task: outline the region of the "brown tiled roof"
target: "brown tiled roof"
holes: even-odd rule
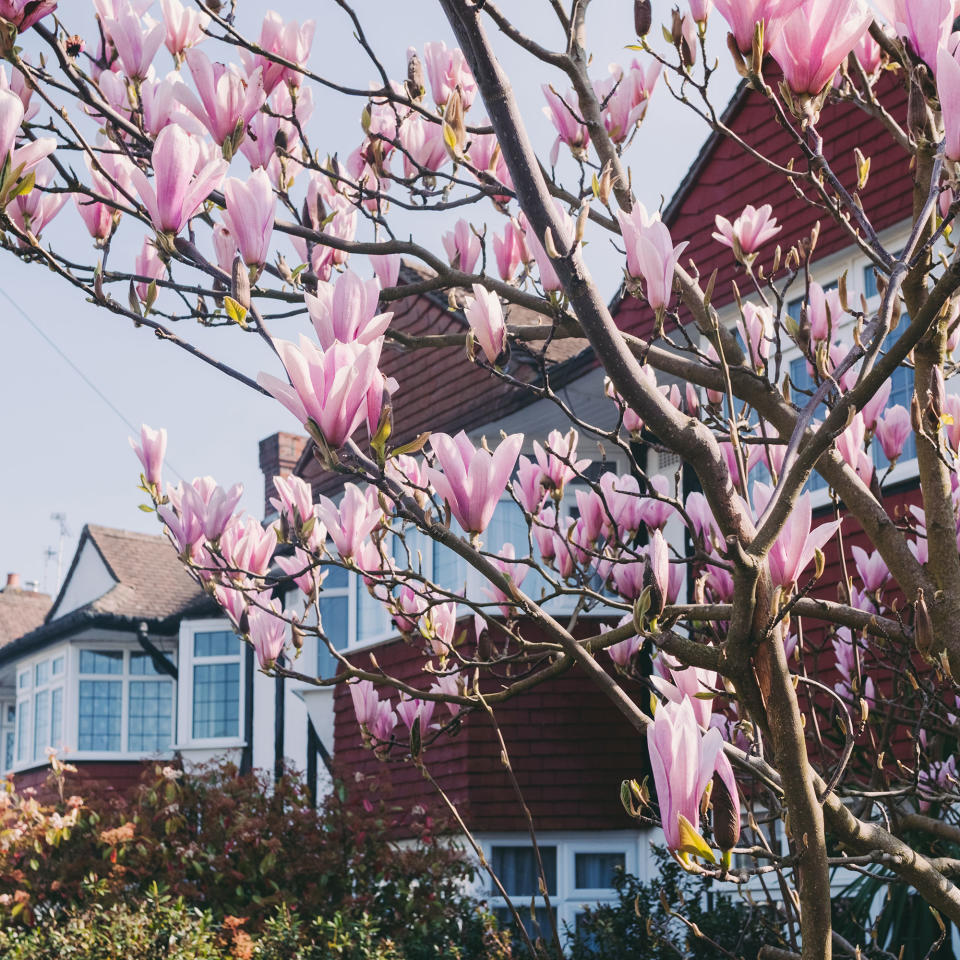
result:
[[[93,542],[117,583],[111,590],[87,605],[93,613],[102,613],[156,620],[180,614],[205,595],[186,572],[170,542],[164,536],[137,533],[88,524],[81,539],[81,547],[85,536]]]
[[[20,636],[37,628],[42,624],[52,604],[52,598],[48,595],[33,591],[26,591],[8,588],[0,592],[0,647]]]

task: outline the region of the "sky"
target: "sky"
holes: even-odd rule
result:
[[[51,593],[58,587],[58,553],[64,575],[81,531],[86,522],[153,533],[160,529],[154,516],[137,509],[146,497],[137,489],[139,465],[126,440],[144,423],[169,430],[166,476],[173,481],[209,474],[225,485],[244,483],[242,507],[261,516],[263,484],[258,464],[258,441],[278,430],[296,431],[299,425],[279,404],[222,375],[176,347],[84,301],[57,276],[0,250],[0,438],[0,578],[9,571]],[[626,157],[638,197],[654,209],[673,194],[709,132],[691,111],[677,107],[661,80],[642,127]],[[239,27],[256,34],[264,11],[274,8],[286,18],[319,18],[310,67],[343,83],[365,88],[377,74],[353,38],[346,18],[334,3],[242,0]],[[436,0],[405,0],[403,4],[356,0],[355,6],[372,45],[394,78],[404,78],[407,47],[436,39],[454,43]],[[495,42],[541,156],[547,156],[555,132],[542,111],[541,84],[550,82],[565,91],[566,81],[498,35]],[[628,63],[633,54],[623,48],[633,42],[632,5],[621,0],[594,0],[590,16],[591,75],[605,76],[608,62]],[[360,101],[320,92],[309,129],[315,147],[345,157],[360,141]],[[211,330],[180,325],[176,332],[252,376],[267,362],[262,342],[236,328]],[[529,0],[521,7],[518,24],[547,46],[560,44],[560,33],[546,0]],[[439,236],[453,224],[450,215],[430,213],[395,221],[420,243],[439,251]],[[83,228],[75,210],[67,206],[47,232],[54,246],[79,242]],[[588,246],[587,257],[606,296],[614,294],[619,278],[618,258],[593,255]],[[720,108],[734,90],[735,78],[721,46],[715,101]],[[275,333],[292,339],[308,325],[295,317]],[[469,218],[500,227],[490,210],[479,210]],[[654,31],[669,12],[667,4],[655,5]],[[68,25],[92,37],[90,18]],[[230,174],[245,177],[249,167],[240,158]],[[67,533],[63,538],[53,514],[64,514]],[[139,248],[138,226],[123,238]],[[89,5],[71,2],[60,9],[86,10]],[[167,69],[165,50],[156,59]],[[208,56],[219,46],[206,42]]]

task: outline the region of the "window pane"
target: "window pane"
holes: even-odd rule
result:
[[[365,585],[358,577],[356,586],[357,592],[357,641],[362,642],[370,638],[383,636],[391,631],[390,617],[384,604],[378,599],[370,595]]]
[[[322,569],[327,570],[327,575],[323,582],[323,590],[333,590],[346,589],[349,582],[349,573],[345,568],[329,564],[331,565],[324,565]]]
[[[119,752],[121,748],[121,726],[123,685],[121,681],[92,680],[84,680],[79,682],[79,705],[78,750],[83,751]]]
[[[529,903],[518,903],[514,904],[524,928],[531,939],[541,938],[546,943],[552,942],[552,929],[547,909],[543,906],[536,907],[532,919]],[[493,912],[501,929],[511,929],[514,925],[513,915],[508,907],[495,907]],[[551,911],[556,921],[557,909],[552,908]]]
[[[50,692],[46,690],[36,694],[34,701],[34,722],[33,755],[34,760],[42,760],[45,756],[45,750],[50,744]]]
[[[240,654],[240,640],[232,631],[219,631],[199,632],[194,635],[194,657],[200,657],[231,656]]]
[[[36,686],[41,686],[47,683],[49,679],[49,672],[50,664],[48,660],[45,660],[35,665],[35,682]]]
[[[868,300],[878,294],[878,290],[877,277],[873,265],[868,265],[864,267],[863,276],[864,294]]]
[[[162,676],[159,671],[155,668],[153,660],[149,654],[142,652],[132,652],[130,656],[130,662],[129,671],[131,675],[142,676]]]
[[[51,691],[51,722],[50,745],[55,749],[59,750],[62,745],[63,734],[62,730],[63,718],[63,687],[58,687]]]
[[[59,656],[52,661],[52,672],[53,676],[57,676],[63,673],[64,669],[64,656]]]
[[[199,665],[194,667],[193,704],[193,737],[199,739],[223,737],[235,737],[239,735],[239,724],[240,664],[234,663]]]
[[[79,670],[81,674],[112,675],[123,674],[123,651],[101,651],[81,650]]]
[[[601,853],[575,853],[575,884],[577,889],[608,889],[612,887],[612,881],[617,868],[625,869],[626,858],[624,852],[605,852]]]
[[[433,563],[432,578],[437,585],[461,596],[465,594],[465,587],[467,575],[467,567],[466,560],[447,547],[435,542],[433,546]],[[451,517],[450,526],[451,531],[461,537],[465,535],[455,518]]]
[[[807,366],[807,359],[800,357],[791,361],[790,368],[790,377],[793,385],[801,390],[808,390],[811,394],[817,389],[816,384]],[[814,472],[810,475],[805,488],[811,491],[826,488],[826,482],[819,474]],[[805,394],[799,394],[792,399],[798,406],[803,407],[809,399]],[[822,403],[817,409],[816,414],[822,418],[827,412],[826,406]]]
[[[520,846],[493,846],[492,851],[492,863],[494,872],[500,880],[509,897],[524,896],[528,897],[539,895],[539,875],[537,862],[534,850],[530,847]],[[556,895],[557,873],[557,848],[553,846],[539,846],[547,884],[547,892],[551,895]]]
[[[6,716],[7,722],[12,724],[15,723],[16,715],[16,709],[15,704],[8,704],[6,711]]]
[[[325,597],[321,594],[319,603],[322,625],[327,636],[337,650],[345,649],[348,642],[348,597],[344,596]],[[322,640],[318,640],[318,656],[317,669],[320,676],[327,677],[335,675],[338,664]]]
[[[154,752],[164,750],[170,746],[172,737],[172,684],[166,681],[149,681],[131,680],[129,687],[129,715],[128,750],[132,752]]]
[[[29,688],[31,684],[31,672],[27,670],[19,674],[18,681],[18,688],[23,689]]]
[[[4,754],[4,771],[8,770],[13,766],[14,760],[14,755],[15,735],[13,731],[9,731],[5,733]]]
[[[17,757],[18,761],[23,761],[27,759],[28,751],[28,737],[30,710],[30,701],[26,700],[19,703],[17,709],[18,730],[17,731]]]

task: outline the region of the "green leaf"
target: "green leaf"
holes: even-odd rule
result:
[[[145,504],[140,504],[139,508],[142,512],[149,513],[154,512],[155,508],[152,506]]]
[[[239,325],[244,329],[247,329],[246,317],[247,311],[240,303],[230,296],[224,296],[224,304],[228,315],[231,320]]]

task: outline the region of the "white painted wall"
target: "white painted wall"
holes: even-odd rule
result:
[[[63,589],[60,601],[53,612],[57,619],[101,597],[118,583],[111,574],[93,543],[88,539],[81,550],[71,574]]]

